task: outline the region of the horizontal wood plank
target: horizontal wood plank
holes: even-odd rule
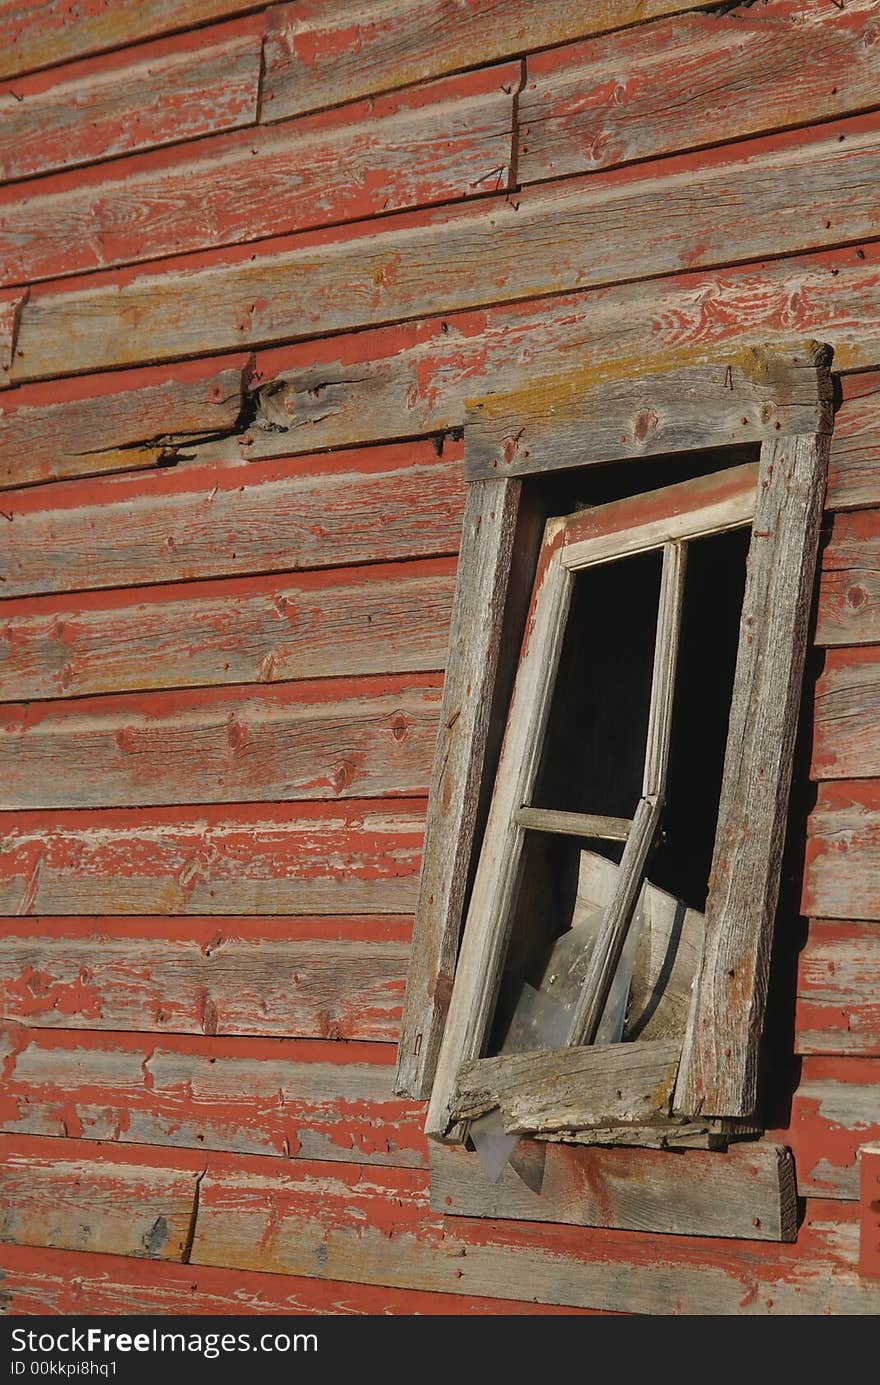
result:
[[[612,167],[619,164],[839,116],[874,105],[880,72],[880,52],[876,40],[876,10],[873,0],[849,0],[844,9],[796,0],[771,0],[756,7],[727,6],[721,13],[697,12],[527,57],[527,79],[519,100],[520,128],[518,179],[523,183]]]
[[[827,504],[831,509],[846,509],[880,504],[880,373],[872,372],[841,377],[842,397],[835,419],[829,470]]]
[[[877,1313],[880,1289],[856,1274],[858,1229],[849,1208],[819,1202],[809,1212],[796,1246],[763,1245],[758,1256],[752,1243],[671,1236],[638,1237],[627,1231],[518,1224],[514,1229],[482,1219],[448,1221],[427,1211],[424,1174],[352,1170],[337,1165],[332,1174],[298,1169],[271,1177],[240,1167],[204,1178],[191,1263],[226,1266],[460,1293],[490,1292],[502,1296],[627,1312],[757,1314],[844,1312]]]
[[[522,1140],[494,1185],[481,1170],[476,1153],[432,1143],[430,1147],[431,1208],[448,1216],[475,1216],[583,1226],[613,1227],[635,1231],[766,1240],[794,1240],[796,1225],[796,1193],[793,1161],[781,1146],[758,1144],[734,1147],[727,1152],[697,1150],[678,1152],[620,1149],[586,1149]]]
[[[159,34],[262,8],[262,0],[92,0],[87,9],[76,11],[76,22],[71,22],[71,0],[14,0],[14,4],[5,4],[0,13],[0,78],[66,62],[83,55],[122,47]]]
[[[869,245],[717,271],[680,275],[638,285],[626,285],[433,318],[410,325],[381,328],[260,351],[256,361],[257,419],[265,425],[197,449],[204,459],[250,459],[463,427],[467,401],[491,392],[527,394],[535,377],[572,374],[591,361],[593,378],[598,382],[598,361],[610,380],[711,362],[750,346],[787,348],[793,339],[815,338],[834,345],[836,370],[875,367],[880,360],[880,247]],[[829,505],[847,504],[843,475],[833,471]],[[842,429],[850,404],[845,400],[835,425]]]
[[[145,1314],[198,1316],[299,1315],[517,1315],[588,1315],[590,1310],[472,1296],[349,1284],[310,1278],[173,1264],[169,1262],[144,1262],[128,1257],[1,1245],[0,1256],[3,1277],[0,1299],[6,1311],[17,1317],[36,1315],[91,1315],[136,1316]]]
[[[454,553],[458,550],[464,495],[460,445],[445,446],[441,457],[427,441],[342,453],[335,457],[235,466],[191,466],[161,469],[144,476],[84,481],[46,491],[32,487],[5,494],[1,505],[8,519],[0,561],[0,591],[5,599],[39,593],[151,584],[249,573],[311,569]]]
[[[0,818],[0,914],[270,914],[408,913],[415,904],[424,810],[422,800],[404,800],[393,806],[353,801],[331,805],[302,805],[284,812],[274,807],[204,807],[200,813],[155,809],[3,814]]]
[[[393,1048],[374,1044],[317,1043],[264,1039],[179,1038],[19,1029],[13,1026],[0,1037],[8,1073],[0,1103],[0,1125],[5,1132],[56,1137],[71,1134],[84,1140],[269,1156],[415,1166],[426,1163],[422,1106],[393,1096]]]
[[[0,809],[109,807],[210,803],[277,802],[358,797],[426,796],[442,694],[437,676],[419,682],[405,679],[363,684],[297,684],[227,693],[167,694],[0,707]]]
[[[15,701],[151,689],[241,683],[268,683],[306,678],[395,673],[442,668],[446,656],[447,632],[454,585],[454,559],[439,559],[397,567],[388,565],[288,577],[226,579],[193,587],[158,587],[114,593],[85,593],[75,597],[29,598],[4,604],[0,653],[0,700]]]
[[[465,199],[507,187],[511,159],[512,93],[519,79],[519,65],[507,64],[361,107],[346,107],[344,115],[247,130],[42,179],[24,198],[18,184],[0,191],[0,283],[27,283],[290,233],[304,228],[354,220],[404,208]],[[340,178],[341,167],[355,169],[354,176]]]
[[[352,15],[345,6],[298,2],[270,10],[265,51],[264,118],[276,119],[283,115],[346,101],[356,96],[418,82],[438,73],[469,67],[500,57],[694,8],[705,0],[595,0],[586,7],[568,0],[545,0],[537,7],[529,0],[463,0],[450,7],[448,0],[368,0]]]
[[[865,645],[880,642],[880,509],[870,509],[836,516],[821,557],[822,570],[815,639],[819,646]]]
[[[164,1167],[157,1161],[142,1164],[110,1153],[79,1152],[77,1158],[67,1142],[0,1138],[0,1240],[14,1244],[93,1251],[175,1261],[183,1260],[195,1212],[198,1171]]]
[[[184,933],[159,920],[75,919],[6,920],[0,946],[0,1012],[2,1019],[38,1028],[363,1040],[396,1042],[409,952],[409,925],[403,921],[375,919],[278,921],[263,925],[253,919],[189,919]]]
[[[651,377],[640,371],[630,380],[607,381],[600,365],[595,386],[586,365],[581,371],[533,379],[530,394],[493,395],[474,401],[467,415],[467,474],[469,480],[532,474],[648,455],[701,449],[795,433],[831,432],[831,382],[829,373],[815,369],[819,361],[830,357],[830,352],[810,342],[801,349],[780,354],[756,350],[706,366],[693,366]]]
[[[872,1055],[880,1058],[880,928],[877,923],[824,921],[812,921],[806,944],[798,959],[796,1030],[796,1049],[798,1053]]]
[[[880,776],[880,650],[875,645],[862,649],[829,650],[816,689],[814,706],[811,775],[814,779],[842,779]]]
[[[880,781],[874,780],[827,783],[821,787],[817,803],[809,819],[801,911],[806,915],[829,919],[880,920],[880,891],[876,888],[880,867]]]
[[[252,22],[245,33],[215,30],[216,42],[205,42],[205,34],[198,35],[200,42],[161,41],[137,52],[135,61],[101,59],[52,76],[18,80],[0,88],[0,182],[77,166],[252,123],[256,119],[260,61],[260,35]]]
[[[859,1193],[858,1150],[863,1143],[880,1138],[880,1112],[877,1097],[880,1064],[871,1059],[816,1057],[804,1059],[800,1081],[792,1099],[790,1120],[786,1131],[774,1133],[792,1147],[796,1163],[799,1193],[802,1197],[839,1199],[858,1202]]]
[[[582,1128],[647,1124],[668,1119],[681,1049],[681,1040],[659,1040],[607,1046],[584,1047],[483,1058],[461,1064],[449,1112],[455,1120],[468,1120],[500,1107],[506,1131],[521,1133],[551,1133]]]
[[[11,392],[0,404],[0,488],[26,486],[46,481],[152,466],[169,454],[174,443],[231,431],[242,408],[244,359],[218,368],[216,364],[178,366],[171,370],[126,372],[110,381],[74,382],[68,388],[38,388]]]
[[[880,234],[880,214],[872,189],[880,174],[880,118],[868,115],[806,137],[802,132],[779,136],[770,150],[741,145],[734,160],[727,150],[680,157],[670,169],[626,170],[529,190],[513,201],[497,199],[454,210],[408,213],[377,228],[369,221],[340,233],[308,232],[253,257],[226,252],[224,261],[185,268],[156,266],[124,281],[35,289],[21,311],[12,380],[37,379],[313,335],[465,308],[729,263],[734,244],[739,261],[859,240]],[[610,226],[618,230],[613,259],[605,251]],[[847,210],[838,222],[826,212],[838,203]],[[811,209],[804,206],[804,187],[811,188]]]

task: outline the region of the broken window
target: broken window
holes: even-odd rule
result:
[[[758,1057],[833,405],[828,350],[810,343],[789,353],[749,352],[734,361],[571,391],[554,381],[528,394],[490,397],[471,406],[465,431],[467,499],[440,734],[434,766],[414,942],[398,1060],[397,1091],[430,1098],[426,1126],[436,1151],[472,1140],[498,1173],[517,1138],[590,1146],[715,1147],[756,1130]],[[534,518],[561,481],[590,475],[594,503],[550,520],[539,543]],[[620,497],[598,504],[603,462],[622,462]],[[521,1194],[501,1181],[490,1215],[522,1215]],[[512,693],[505,691],[507,659],[525,627]],[[757,461],[740,464],[749,443],[761,443]],[[683,1198],[689,1178],[678,1165]]]
[[[703,914],[733,679],[748,538],[755,500],[757,465],[746,465],[548,521],[466,932],[480,956],[475,977],[463,972],[452,1006],[469,1006],[484,1055],[457,1077],[446,1121],[470,1120],[469,1135],[491,1165],[508,1148],[500,1129],[602,1140],[637,1136],[637,1124],[650,1124],[652,1137],[676,1138],[669,1108],[674,1073],[669,1051],[683,1042],[703,936]],[[548,1090],[548,1073],[564,1071],[573,1048],[601,1049],[622,1045],[611,1061],[622,1093],[604,1110],[590,1087],[588,1055],[575,1056],[580,1096]],[[544,1054],[502,1095],[510,1054]],[[652,1084],[650,1098],[630,1092],[629,1062]]]

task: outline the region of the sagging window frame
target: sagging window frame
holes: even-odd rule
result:
[[[706,908],[706,937],[686,1038],[670,1072],[669,1055],[663,1055],[670,1087],[669,1118],[719,1132],[754,1130],[759,1052],[771,942],[833,414],[830,348],[810,342],[783,349],[754,348],[729,359],[639,378],[606,378],[586,372],[536,384],[520,394],[488,396],[469,407],[465,429],[466,506],[440,731],[429,801],[424,857],[395,1086],[400,1094],[431,1099],[426,1129],[434,1142],[454,1142],[461,1132],[454,1117],[458,1073],[481,1059],[486,1020],[455,1004],[448,1017],[469,871],[474,856],[477,806],[491,754],[490,708],[502,676],[505,630],[534,573],[540,539],[521,514],[522,478],[567,468],[712,449],[743,442],[760,443],[751,541],[710,892]]]

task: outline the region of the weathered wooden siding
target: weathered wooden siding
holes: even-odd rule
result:
[[[874,0],[767,0],[735,6],[710,0],[304,0],[96,0],[74,17],[69,0],[0,2],[0,1038],[0,1296],[8,1312],[492,1313],[621,1311],[753,1313],[878,1312],[880,1288],[858,1274],[858,1147],[880,1137],[880,226],[880,20]],[[667,368],[803,336],[831,342],[840,383],[796,811],[809,819],[794,841],[773,980],[773,1143],[792,1147],[805,1218],[793,1245],[449,1216],[430,1207],[423,1105],[394,1096],[393,1075],[464,500],[461,430],[467,399],[559,376],[559,400],[591,380]]]

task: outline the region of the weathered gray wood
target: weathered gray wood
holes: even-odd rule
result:
[[[790,1129],[785,1138],[792,1144],[796,1163],[799,1194],[805,1198],[825,1198],[859,1202],[858,1150],[865,1141],[880,1139],[880,1107],[877,1100],[876,1059],[805,1058],[802,1062],[802,1075],[792,1099]]]
[[[531,807],[522,807],[514,814],[518,826],[529,830],[607,840],[625,841],[632,826],[632,820],[593,814],[588,814]]]
[[[420,442],[345,454],[307,466],[280,462],[233,466],[178,466],[144,476],[83,481],[56,492],[28,488],[5,494],[2,508],[10,519],[0,551],[0,590],[5,598],[52,592],[135,586],[276,571],[304,570],[455,553],[458,547],[464,492],[459,455],[447,447],[439,458],[430,442]],[[68,412],[60,405],[59,427],[66,425]]]
[[[125,47],[151,37],[259,8],[258,0],[95,0],[85,10],[77,11],[74,24],[68,0],[15,0],[15,4],[4,4],[0,13],[0,76],[6,77],[60,64],[85,55]]]
[[[829,651],[817,685],[814,706],[811,777],[822,780],[880,777],[880,648],[870,646],[864,649]]]
[[[796,1029],[796,1052],[803,1053],[880,1056],[880,929],[876,922],[811,920],[807,942],[798,958]],[[879,1101],[875,1112],[880,1125],[880,1105]]]
[[[333,915],[349,913],[407,913],[415,902],[424,808],[421,800],[350,802],[300,806],[294,809],[205,807],[199,812],[169,809],[107,810],[98,816],[93,809],[66,814],[15,813],[0,816],[0,914],[204,914]]]
[[[316,322],[323,333],[421,318],[427,315],[697,269],[870,239],[880,233],[880,208],[872,191],[880,174],[880,136],[854,129],[844,142],[828,137],[723,161],[708,155],[681,161],[673,172],[659,175],[654,165],[637,180],[597,173],[558,187],[531,189],[516,199],[486,199],[458,209],[407,213],[403,226],[390,219],[372,234],[352,236],[343,230],[336,239],[261,254],[230,264],[145,272],[122,284],[91,284],[67,292],[34,289],[21,311],[12,377],[16,382],[314,336]],[[817,203],[846,206],[845,221],[800,214],[805,185]],[[610,226],[617,228],[614,257],[606,254]]]
[[[409,327],[341,335],[324,344],[317,361],[313,345],[292,346],[264,361],[272,391],[257,396],[258,425],[235,437],[200,446],[202,459],[249,460],[463,427],[467,402],[481,395],[529,390],[532,380],[576,371],[586,361],[602,360],[610,376],[661,372],[698,362],[710,363],[757,345],[789,350],[793,338],[817,337],[834,345],[836,371],[875,369],[880,358],[880,264],[868,246],[864,261],[847,250],[736,266],[696,279],[690,274],[484,309],[477,315],[445,315]]]
[[[48,1147],[56,1142],[13,1140],[6,1136],[0,1142],[0,1242],[181,1261],[185,1256],[197,1203],[198,1169],[142,1165],[114,1156],[83,1158],[77,1145],[65,1142],[59,1149]]]
[[[259,240],[327,224],[338,224],[415,206],[457,202],[509,187],[513,93],[519,81],[519,64],[454,78],[416,94],[406,92],[325,120],[255,128],[180,145],[169,151],[104,164],[88,177],[50,176],[29,188],[25,199],[17,187],[0,191],[0,283],[34,283],[78,273]],[[369,176],[339,176],[343,167],[369,170]],[[259,39],[251,35],[252,56],[259,62]],[[197,78],[196,56],[191,56],[191,81]]]
[[[836,510],[880,504],[880,372],[868,373],[842,377],[843,398],[835,417],[829,464],[826,508]]]
[[[270,9],[267,29],[263,113],[264,120],[349,101],[356,96],[416,83],[436,74],[485,64],[497,58],[608,31],[640,21],[703,7],[706,0],[641,0],[636,11],[631,0],[594,0],[587,6],[567,0],[499,0],[492,3],[450,7],[448,0],[365,0],[354,13],[341,4],[305,7],[296,3]]]
[[[461,1148],[430,1143],[431,1208],[448,1216],[472,1216],[676,1234],[776,1241],[794,1241],[796,1229],[796,1192],[793,1160],[789,1151],[777,1145],[736,1146],[726,1153],[694,1150],[685,1153],[624,1149],[585,1149],[523,1139],[495,1185],[484,1176],[476,1155]]]
[[[880,779],[827,782],[821,786],[817,803],[808,821],[808,835],[801,908],[807,916],[829,919],[880,920]]]
[[[589,369],[534,379],[530,388],[510,396],[490,396],[473,402],[467,416],[469,442],[466,463],[468,480],[512,476],[583,466],[589,460],[611,460],[765,440],[777,435],[831,431],[832,402],[830,377],[815,366],[830,359],[829,348],[806,342],[801,348],[784,354],[755,349],[709,365],[691,365],[659,375],[608,379],[601,362]]]
[[[657,795],[639,800],[623,854],[612,898],[605,912],[590,957],[581,993],[573,1015],[569,1041],[571,1045],[589,1044],[594,1042],[643,883],[646,862],[659,826],[662,809],[662,797]]]
[[[562,646],[571,591],[571,576],[560,563],[561,521],[549,521],[538,567],[526,641],[514,687],[505,737],[473,889],[426,1124],[427,1133],[442,1138],[449,1128],[448,1104],[461,1063],[479,1055],[489,1029],[508,940],[524,833],[515,820],[516,811],[529,800],[539,765],[543,737]]]
[[[152,373],[148,383],[125,374],[111,380],[85,381],[78,385],[72,397],[56,398],[56,391],[15,391],[0,408],[0,488],[22,486],[44,481],[152,466],[162,457],[173,453],[174,445],[232,431],[241,410],[243,397],[243,362],[210,373],[188,366]]]
[[[569,1131],[585,1127],[623,1124],[636,1125],[668,1120],[681,1049],[679,1040],[657,1041],[512,1054],[463,1062],[459,1070],[449,1112],[455,1120],[471,1119],[500,1107],[505,1128],[512,1133],[532,1134]]]
[[[219,41],[212,42],[210,29],[194,52],[191,39],[160,53],[141,50],[118,54],[112,67],[92,65],[54,81],[20,82],[0,93],[0,181],[30,177],[53,169],[73,167],[253,123],[257,116],[261,37],[253,25],[248,31],[229,37],[221,29]],[[16,191],[24,206],[38,194],[38,186]],[[41,18],[33,19],[32,28],[43,29]],[[37,234],[43,228],[38,220],[31,223]]]
[[[520,506],[520,483],[514,482],[502,487],[476,485],[468,488],[450,633],[439,736],[434,757],[411,959],[399,1048],[396,1088],[401,1094],[424,1098],[430,1092],[450,997],[470,865],[508,587]]]
[[[868,509],[835,516],[831,528],[830,539],[823,549],[815,641],[820,646],[860,646],[880,643],[880,509]]]
[[[636,1313],[760,1315],[857,1313],[875,1316],[880,1308],[880,1286],[858,1275],[858,1224],[843,1206],[818,1203],[809,1208],[796,1246],[762,1247],[728,1241],[716,1246],[706,1238],[676,1237],[649,1246],[644,1238],[623,1232],[561,1232],[534,1226],[517,1234],[492,1222],[447,1222],[428,1211],[424,1179],[376,1170],[366,1179],[361,1169],[309,1169],[295,1164],[262,1172],[226,1169],[207,1174],[201,1185],[200,1210],[191,1262],[329,1279],[521,1300],[525,1291],[532,1302]]]
[[[693,1027],[686,1040],[675,1108],[686,1115],[749,1116],[755,1109],[758,1059],[793,755],[829,446],[827,437],[800,437],[764,443],[744,599],[718,822],[706,914],[706,941],[696,996]]]
[[[597,170],[691,148],[826,120],[874,106],[880,72],[874,0],[845,0],[844,6],[795,0],[764,0],[759,4],[731,4],[654,23],[648,28],[638,25],[574,46],[528,55],[528,79],[520,96],[518,177],[521,183]]]
[[[343,569],[335,573],[243,579],[89,596],[6,602],[3,623],[9,637],[0,644],[0,701],[19,701],[165,688],[277,682],[308,678],[415,671],[442,668],[454,585],[454,561],[444,559],[422,564]]]
[[[13,1028],[0,1034],[5,1075],[0,1127],[20,1138],[27,1134],[57,1140],[75,1127],[83,1140],[102,1142],[107,1147],[133,1145],[220,1151],[284,1159],[421,1167],[426,1161],[421,1106],[393,1097],[389,1046],[374,1044],[305,1043],[281,1039],[177,1038],[171,1035],[94,1033],[79,1035]]]
[[[0,294],[0,389],[6,388],[10,382],[10,374],[20,315],[27,293],[22,291],[12,294]]]
[[[89,699],[0,708],[0,809],[96,807],[250,802],[425,795],[439,711],[440,689],[405,685],[389,688],[384,684],[337,688],[335,697],[324,685],[285,685],[229,695],[209,692]]]
[[[28,931],[7,926],[0,942],[0,1017],[36,1028],[260,1036],[393,1042],[397,1039],[409,944],[381,937],[381,924],[374,928],[379,938],[294,937],[258,924],[214,919],[208,928],[194,921],[191,937],[146,923],[139,926],[92,919],[89,929],[42,920]]]
[[[676,685],[678,653],[684,596],[687,548],[681,543],[666,543],[664,547],[656,635],[642,792],[645,797],[657,795],[664,796],[666,792],[673,703]]]

